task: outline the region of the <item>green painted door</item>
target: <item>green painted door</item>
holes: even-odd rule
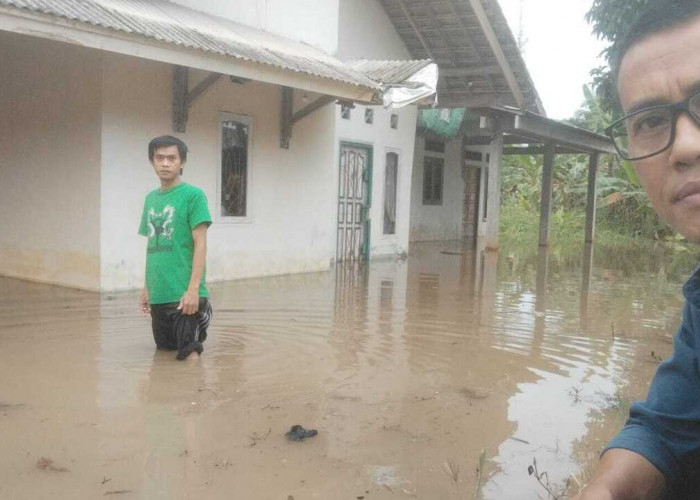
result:
[[[368,146],[346,143],[341,143],[340,149],[338,212],[337,241],[336,261],[350,261],[367,260],[369,256],[369,239],[370,231],[369,208],[371,204],[372,148]]]

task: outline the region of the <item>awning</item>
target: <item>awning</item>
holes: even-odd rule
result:
[[[292,87],[359,102],[380,103],[386,87],[350,65],[313,47],[271,33],[200,12],[163,0],[0,0],[0,29],[158,61]],[[414,67],[428,68],[431,61],[417,61]],[[414,61],[401,61],[408,69],[414,65]],[[405,83],[412,84],[411,75],[406,74]]]
[[[544,115],[544,110],[516,40],[510,29],[497,0],[379,0],[410,53],[414,58],[431,58],[440,68],[438,91],[441,106],[473,108],[477,107],[510,105]]]
[[[362,60],[350,61],[346,64],[381,85],[384,108],[397,108],[414,103],[419,103],[425,105],[436,105],[437,99],[438,66],[429,59],[403,61],[399,60]]]

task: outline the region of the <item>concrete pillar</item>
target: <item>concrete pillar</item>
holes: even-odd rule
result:
[[[547,284],[549,271],[549,249],[545,246],[540,246],[538,253],[538,258],[536,280],[536,298],[535,311],[543,313],[546,309]]]
[[[502,127],[498,124],[491,143],[490,156],[488,164],[487,203],[487,220],[485,236],[485,245],[487,250],[497,250],[499,247],[499,235],[501,192],[501,161],[503,153],[503,134]]]
[[[549,242],[549,235],[552,199],[553,166],[555,155],[555,144],[551,143],[545,145],[545,149],[542,176],[540,218],[539,246],[548,246]]]
[[[596,213],[596,187],[597,173],[599,161],[599,153],[594,153],[589,156],[588,184],[587,189],[586,223],[585,234],[585,243],[592,243],[594,240]]]

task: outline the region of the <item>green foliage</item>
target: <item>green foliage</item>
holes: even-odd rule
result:
[[[605,265],[614,268],[636,270],[643,268],[655,270],[663,263],[664,272],[681,279],[693,269],[698,259],[698,250],[678,236],[671,236],[658,240],[636,236],[631,228],[608,220],[603,220],[596,227],[594,256],[604,259]],[[536,263],[538,250],[539,218],[539,211],[529,211],[512,204],[502,206],[500,231],[501,246],[507,250],[508,255],[522,263]],[[581,208],[570,210],[557,210],[552,215],[550,231],[550,261],[553,266],[568,266],[581,262],[585,225],[585,212]]]
[[[652,208],[630,162],[621,162],[616,156],[604,156],[601,161],[597,183],[598,225],[611,231],[624,234],[631,238],[664,239],[674,235],[673,231],[659,220]],[[502,199],[504,210],[512,207],[517,211],[509,215],[517,217],[509,222],[517,226],[507,228],[521,234],[517,228],[522,222],[521,217],[538,219],[540,204],[543,160],[542,156],[515,155],[504,157],[502,165]],[[587,197],[588,156],[584,155],[557,155],[554,164],[552,197],[554,218],[562,218],[567,212],[584,214]],[[523,236],[533,228],[529,225]]]
[[[612,155],[601,156],[597,184],[598,195],[597,240],[599,244],[617,245],[634,240],[645,242],[660,240],[676,244],[679,237],[657,217],[651,206],[631,163]],[[597,37],[610,43],[604,52],[608,65],[592,70],[592,86],[585,86],[583,90],[585,100],[569,123],[602,134],[609,125],[620,117],[614,80],[610,69],[612,61],[617,57],[618,45],[637,18],[653,0],[594,0],[586,18]],[[505,156],[502,166],[503,198],[502,225],[501,230],[504,238],[516,241],[535,241],[538,233],[542,164],[542,156],[524,156]],[[587,155],[560,155],[555,158],[553,177],[553,225],[550,241],[579,248],[584,224],[587,187],[588,159]]]
[[[586,20],[591,24],[594,34],[600,39],[610,44],[603,52],[607,62],[607,66],[594,69],[591,73],[594,88],[601,105],[607,112],[619,114],[619,106],[615,86],[615,77],[612,73],[611,69],[613,61],[617,58],[619,50],[618,46],[640,14],[651,4],[653,0],[595,0],[586,16]]]
[[[574,117],[570,122],[575,125],[600,134],[604,133],[606,128],[615,120],[616,116],[614,113],[604,107],[601,100],[591,89],[588,85],[583,85],[583,91],[585,100],[580,109],[575,113]]]

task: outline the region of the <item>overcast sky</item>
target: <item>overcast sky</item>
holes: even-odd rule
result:
[[[593,0],[498,0],[517,39],[519,33],[521,2],[523,6],[522,26],[526,43],[524,47],[524,57],[548,116],[557,119],[570,118],[584,100],[582,86],[591,80],[589,74],[591,69],[603,64],[603,60],[598,56],[605,46],[591,34],[591,29],[584,18]]]

